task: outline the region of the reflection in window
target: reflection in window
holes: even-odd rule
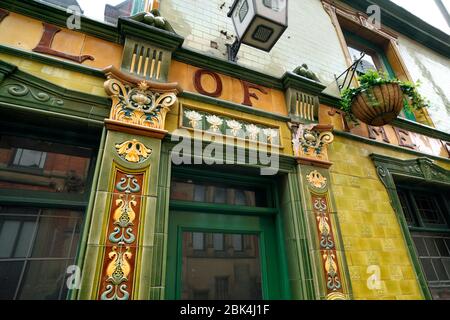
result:
[[[407,193],[403,192],[405,191],[398,190],[398,194],[402,207],[403,212],[408,225],[410,226],[414,226],[416,224],[414,218],[414,216],[410,207],[410,206]]]
[[[414,189],[403,186],[397,186],[397,191],[402,207],[402,209],[411,231],[410,231],[421,266],[431,292],[433,299],[450,299],[450,228],[445,217],[450,218],[447,208],[449,203],[445,204],[448,199],[448,190],[440,190],[435,188],[435,192],[428,192],[429,189]]]
[[[92,149],[79,147],[39,140],[3,135],[0,138],[0,189],[14,189],[53,192],[76,193],[83,193],[85,190],[85,186],[90,166],[90,159],[92,155]]]
[[[214,233],[213,236],[213,244],[214,250],[219,251],[223,251],[224,249],[224,235],[221,233]]]
[[[265,189],[257,187],[247,187],[232,185],[227,185],[223,183],[202,182],[200,181],[197,182],[190,179],[173,178],[171,185],[171,200],[176,200],[202,202],[213,203],[218,204],[237,205],[257,207],[268,207],[268,201],[267,192]]]
[[[196,250],[204,250],[204,235],[203,233],[195,232],[192,235],[193,249]]]
[[[229,278],[230,277],[227,276],[223,277],[216,277],[215,280],[215,299],[218,300],[225,300],[229,299]]]
[[[376,71],[377,69],[382,70],[378,59],[375,54],[372,54],[368,52],[364,51],[365,55],[358,65],[356,69],[357,73],[361,75],[365,73],[370,70],[374,70]],[[355,61],[359,59],[363,51],[349,46],[348,49],[352,59],[352,61]],[[377,68],[377,64],[379,65]]]
[[[68,265],[73,265],[78,246],[82,221],[82,212],[75,210],[14,207],[0,207],[0,283],[0,299],[65,299],[67,292],[66,282],[67,276],[66,271]]]
[[[45,161],[46,157],[46,152],[39,151],[19,148],[16,151],[13,162],[13,165],[24,167],[37,168],[43,169]]]
[[[182,241],[182,262],[181,299],[236,299],[240,300],[257,299],[262,299],[261,282],[261,272],[259,248],[259,235],[245,235],[248,240],[248,246],[245,251],[242,251],[242,234],[183,232]],[[219,242],[221,240],[226,243],[235,243],[235,239],[239,239],[241,251],[236,249],[223,251],[213,250],[197,251],[197,246],[201,240],[212,241],[214,249],[220,247]],[[205,247],[210,248],[209,243]]]
[[[236,251],[242,251],[243,249],[243,235],[241,234],[233,234],[232,237],[233,249]]]
[[[445,225],[445,222],[442,216],[438,207],[437,202],[436,196],[432,194],[428,194],[418,193],[414,192],[414,201],[416,202],[418,210],[422,220],[425,225]]]

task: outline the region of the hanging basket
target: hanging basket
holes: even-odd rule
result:
[[[371,126],[382,126],[389,123],[397,117],[403,108],[403,93],[398,83],[387,83],[385,84],[381,84],[375,85],[366,90],[361,92],[352,99],[351,110],[357,119]]]

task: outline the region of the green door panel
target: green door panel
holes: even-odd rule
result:
[[[166,287],[166,299],[180,299],[181,295],[181,284],[182,276],[181,272],[182,246],[182,232],[236,233],[247,234],[254,234],[259,236],[259,258],[261,271],[262,295],[263,299],[284,299],[288,298],[288,294],[282,289],[282,284],[286,276],[285,272],[280,272],[282,268],[281,258],[278,252],[277,238],[275,228],[275,216],[247,216],[206,213],[199,213],[176,211],[170,212],[169,225],[169,232],[167,262]]]

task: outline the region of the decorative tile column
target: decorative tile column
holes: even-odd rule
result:
[[[99,179],[94,193],[95,199],[90,226],[89,234],[82,272],[81,288],[77,298],[82,299],[122,300],[137,299],[150,299],[150,276],[152,272],[152,263],[156,207],[158,202],[158,179],[161,148],[161,139],[168,133],[164,129],[166,113],[177,103],[177,95],[182,91],[176,83],[158,83],[138,78],[111,67],[104,70],[106,75],[105,90],[113,101],[109,118],[105,120],[107,131],[105,144],[101,159]]]
[[[351,295],[350,285],[342,242],[340,236],[338,216],[334,209],[335,207],[330,182],[329,167],[333,164],[328,159],[327,146],[333,142],[332,126],[327,125],[313,124],[289,123],[292,132],[294,153],[298,163],[297,171],[299,175],[303,212],[307,216],[309,235],[309,247],[314,273],[314,279],[316,294],[320,299],[335,300],[350,299]]]

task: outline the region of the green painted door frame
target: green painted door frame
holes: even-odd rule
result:
[[[263,299],[291,299],[291,295],[284,243],[283,221],[278,206],[278,196],[275,182],[269,179],[211,172],[193,170],[176,168],[173,175],[186,177],[190,175],[194,177],[204,176],[204,180],[211,181],[238,181],[239,185],[251,185],[266,186],[268,190],[268,203],[272,203],[273,207],[265,208],[181,201],[170,201],[167,255],[166,282],[165,299],[179,299],[181,292],[181,235],[185,231],[258,234],[260,238],[260,256]]]
[[[181,272],[182,236],[183,232],[203,232],[254,234],[259,236],[259,253],[261,268],[262,292],[264,299],[284,299],[287,293],[282,291],[281,279],[285,273],[280,272],[280,267],[278,263],[276,233],[273,216],[247,216],[220,214],[199,213],[175,211],[170,214],[169,230],[167,284],[166,298],[171,299],[180,299],[181,295]]]

